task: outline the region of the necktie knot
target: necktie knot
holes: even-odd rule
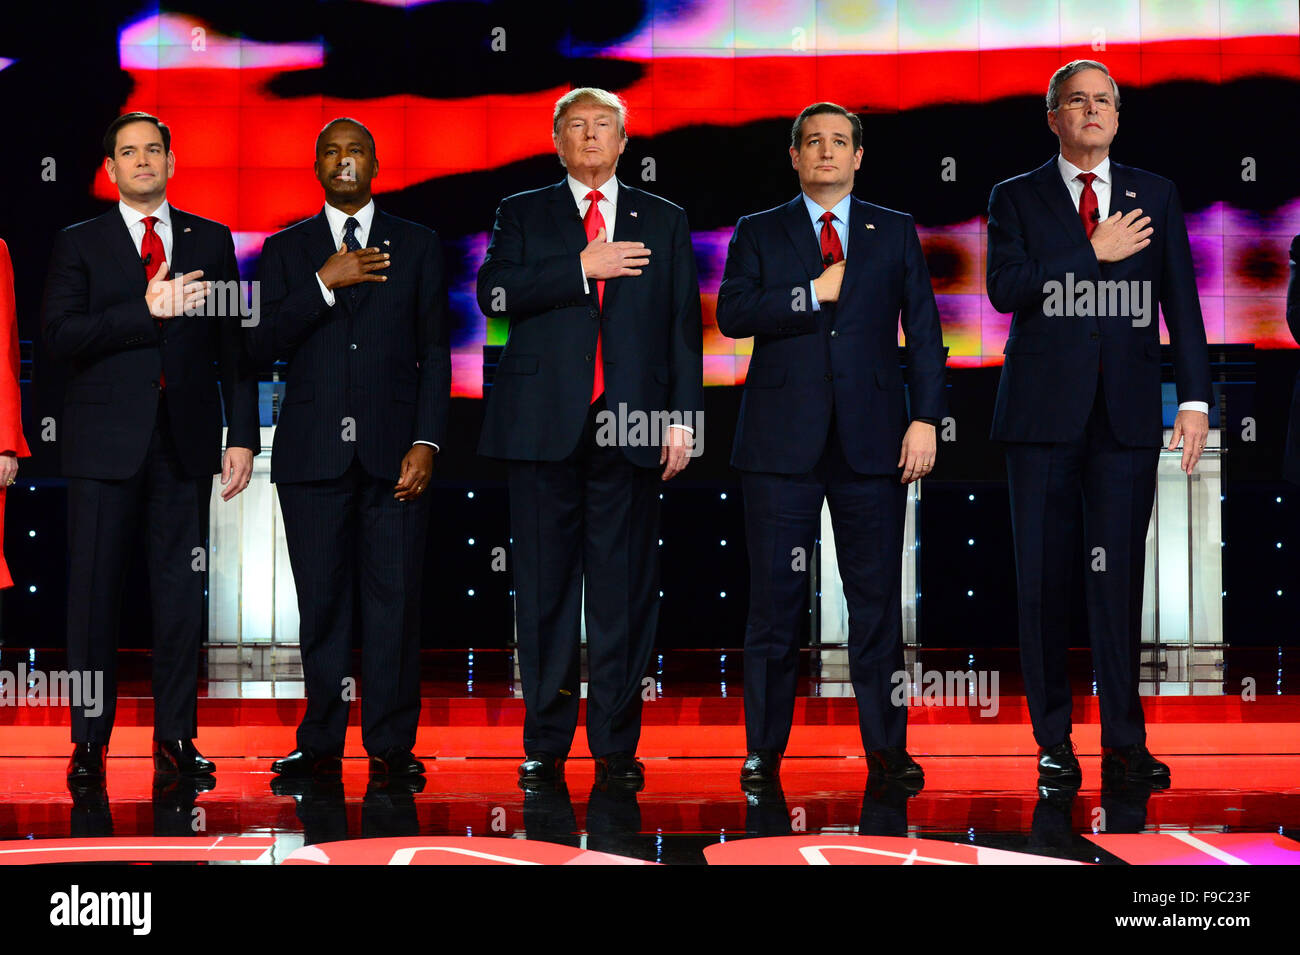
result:
[[[585,198],[594,204],[604,200],[603,194],[598,190],[591,190]]]
[[[1086,173],[1081,173],[1075,178],[1084,184],[1085,188],[1091,186],[1092,182],[1097,178],[1097,174],[1088,172]]]
[[[836,218],[833,212],[827,211],[820,217],[820,221],[829,224],[835,221]]]
[[[146,234],[152,233],[154,230],[154,225],[159,221],[157,216],[146,216],[141,220],[145,226]]]

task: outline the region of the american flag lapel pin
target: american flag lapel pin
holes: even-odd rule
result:
[[[191,232],[191,228],[186,226],[183,230],[184,233],[188,233]]]
[[[1125,196],[1129,198],[1136,198],[1136,192],[1129,190],[1125,190]]]
[[[865,224],[866,229],[871,230],[875,230],[875,225],[869,222]]]
[[[382,241],[385,246],[390,246],[390,240],[386,239]]]
[[[629,213],[630,217],[634,218],[638,217],[638,213],[635,211],[631,211],[630,209]]]

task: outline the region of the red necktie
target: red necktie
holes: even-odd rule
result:
[[[822,226],[820,235],[823,266],[828,266],[842,260],[844,255],[838,232],[832,224],[835,218],[833,212],[827,211],[821,217]]]
[[[1092,187],[1092,181],[1098,177],[1094,173],[1081,173],[1075,178],[1084,184],[1080,198],[1078,212],[1088,238],[1090,239],[1098,223],[1099,217],[1098,199]]]
[[[583,221],[588,241],[594,240],[600,231],[605,228],[605,222],[597,204],[604,198],[602,193],[597,190],[592,190],[586,195],[589,205]],[[596,346],[593,386],[590,402],[594,403],[604,392],[602,341],[598,323],[598,334]],[[603,307],[604,280],[596,280],[598,303]]]
[[[152,216],[146,216],[142,221],[145,226],[145,233],[142,240],[140,252],[147,282],[149,282],[157,272],[160,266],[164,267],[163,278],[167,277],[165,252],[162,240],[153,227],[159,218]],[[160,371],[159,385],[160,389],[165,389],[166,385],[165,373]],[[158,320],[157,324],[161,334],[162,322]]]

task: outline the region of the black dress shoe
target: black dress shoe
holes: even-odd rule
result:
[[[639,791],[644,785],[644,766],[632,753],[621,752],[595,758],[597,785],[605,784]]]
[[[273,762],[271,768],[272,772],[278,775],[298,777],[325,776],[335,776],[341,774],[341,760],[339,756],[317,754],[313,751],[299,749]]]
[[[1113,780],[1119,778],[1144,783],[1155,789],[1168,788],[1171,780],[1169,767],[1151,755],[1144,744],[1140,743],[1118,748],[1102,747],[1102,776]]]
[[[529,786],[555,784],[563,781],[565,759],[546,752],[536,752],[528,755],[524,762],[518,767],[518,780],[520,785]]]
[[[177,740],[155,740],[153,746],[153,759],[155,772],[160,774],[190,776],[210,775],[215,771],[215,764],[201,755],[190,738]]]
[[[897,782],[909,788],[918,789],[924,784],[924,773],[922,767],[912,759],[904,747],[888,747],[869,753],[867,757],[869,769],[869,780],[874,776]]]
[[[755,784],[771,784],[779,781],[779,772],[782,754],[771,750],[749,751],[744,761],[740,775],[742,783]]]
[[[1071,741],[1067,737],[1065,741],[1050,747],[1040,747],[1038,751],[1038,765],[1039,783],[1055,787],[1077,788],[1081,785],[1082,777],[1081,769]]]
[[[71,782],[85,782],[103,780],[105,773],[105,759],[108,745],[97,743],[75,743],[66,771],[67,779]]]
[[[424,775],[425,765],[412,754],[410,750],[399,747],[392,747],[377,755],[371,755],[369,759],[369,772],[373,776],[410,777]]]

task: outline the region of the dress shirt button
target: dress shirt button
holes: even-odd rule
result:
[[[594,360],[594,357],[592,353],[587,353],[585,356],[585,360],[590,362]]]
[[[349,347],[351,348],[349,349],[354,351],[357,350],[357,344],[355,343],[351,343]]]
[[[1100,336],[1098,331],[1091,331],[1090,334],[1090,340],[1098,340]]]
[[[834,338],[838,336],[838,334],[837,330],[832,329],[830,332],[830,336]]]

